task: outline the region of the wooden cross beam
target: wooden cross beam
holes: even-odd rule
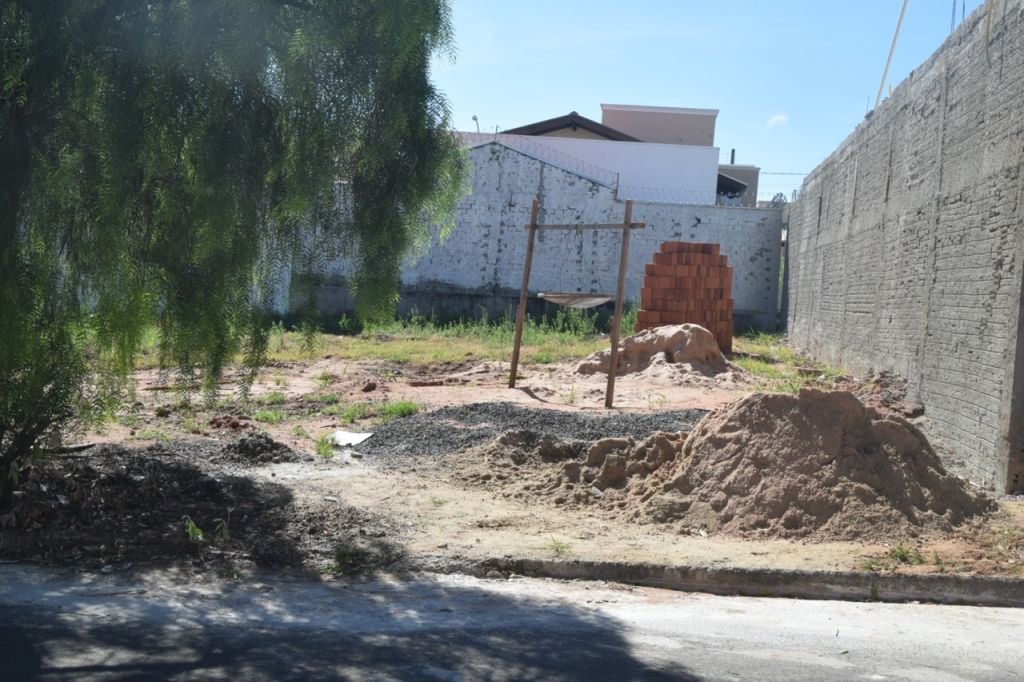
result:
[[[537,218],[540,207],[539,201],[535,199],[532,204],[529,224],[525,225],[528,231],[528,238],[522,282],[516,319],[513,354],[511,360],[509,387],[514,388],[516,383],[530,274],[534,248],[535,237],[538,230],[600,230],[609,229],[622,230],[622,239],[614,313],[611,325],[611,338],[610,361],[605,400],[605,408],[612,408],[618,360],[618,346],[623,308],[624,287],[628,266],[628,254],[631,230],[645,228],[645,222],[632,222],[632,211],[633,203],[630,199],[625,202],[625,214],[623,223],[606,224],[598,223],[576,224],[537,224]]]
[[[622,230],[626,225],[622,223],[600,224],[594,223],[588,224],[552,224],[524,225],[526,229],[532,228],[538,230],[602,230],[609,229]],[[628,225],[629,229],[643,229],[647,225],[643,222],[633,222]]]

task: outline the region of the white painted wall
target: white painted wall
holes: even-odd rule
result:
[[[416,294],[421,312],[445,308],[452,295],[492,295],[510,301],[518,294],[525,255],[526,229],[533,198],[541,200],[540,223],[621,222],[625,205],[610,187],[569,172],[501,144],[492,143],[472,149],[472,193],[457,207],[455,231],[443,241],[435,234],[425,252],[407,260],[402,271],[403,296]],[[645,268],[663,241],[674,240],[718,243],[734,268],[733,294],[737,320],[772,328],[775,318],[781,233],[781,209],[728,208],[714,205],[669,204],[637,201],[632,216],[647,227],[632,234],[625,295],[628,300],[638,299]],[[530,292],[551,291],[610,293],[616,289],[621,237],[618,231],[544,231],[537,236]],[[342,258],[330,263],[320,302],[325,311],[339,313],[352,304],[344,284],[351,271],[351,260]]]
[[[606,181],[609,174],[617,175],[618,198],[626,199],[714,205],[716,201],[719,147],[639,142],[623,142],[549,136],[494,135],[463,133],[463,138],[471,147],[496,141],[568,170]],[[587,165],[608,172],[603,174],[587,168]]]

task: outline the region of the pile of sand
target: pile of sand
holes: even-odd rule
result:
[[[753,394],[707,415],[690,435],[658,433],[639,443],[627,438],[606,438],[595,443],[567,442],[529,432],[511,432],[468,454],[457,475],[468,484],[492,488],[512,497],[545,497],[559,504],[589,506],[607,510],[641,522],[670,525],[680,531],[823,540],[874,540],[916,536],[925,531],[947,532],[967,520],[993,508],[990,500],[969,491],[960,480],[946,473],[924,436],[912,424],[865,407],[852,394],[804,389],[799,395]]]
[[[708,530],[782,537],[816,537],[826,539],[880,538],[919,534],[921,530],[947,531],[991,507],[990,501],[969,491],[960,480],[948,474],[924,436],[912,425],[899,417],[885,416],[863,404],[851,393],[804,389],[797,395],[753,394],[707,415],[690,436],[677,463],[677,467],[659,495],[644,508],[645,516],[655,522],[679,521],[691,527],[698,524]]]
[[[455,476],[470,485],[495,489],[508,496],[520,498],[547,497],[557,504],[594,505],[610,509],[638,509],[639,505],[660,489],[660,482],[667,470],[665,465],[675,460],[685,441],[686,433],[657,433],[638,444],[632,437],[602,439],[595,442],[565,441],[529,430],[508,431],[487,445],[459,453]]]
[[[727,362],[719,348],[714,337],[707,329],[695,324],[681,324],[645,330],[620,341],[618,359],[617,376],[638,373],[662,372],[672,365],[671,369],[712,377],[737,370]],[[609,373],[611,351],[608,349],[594,353],[583,360],[576,369],[577,374],[589,375]]]

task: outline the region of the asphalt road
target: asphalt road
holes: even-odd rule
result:
[[[1024,610],[909,604],[905,605],[724,597],[592,583],[523,579],[481,580],[460,576],[426,576],[413,580],[376,580],[352,584],[279,581],[216,584],[187,582],[167,575],[74,575],[14,564],[0,566],[0,680],[230,679],[240,681],[271,679],[550,680],[710,679],[715,680],[1003,680],[1024,678]]]

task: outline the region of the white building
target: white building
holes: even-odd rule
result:
[[[616,187],[618,198],[692,204],[722,204],[755,207],[759,167],[719,163],[720,149],[713,144],[718,110],[670,107],[602,104],[602,123],[574,113],[508,130],[500,134],[460,133],[469,146],[477,146],[496,141],[540,159],[611,184]]]

